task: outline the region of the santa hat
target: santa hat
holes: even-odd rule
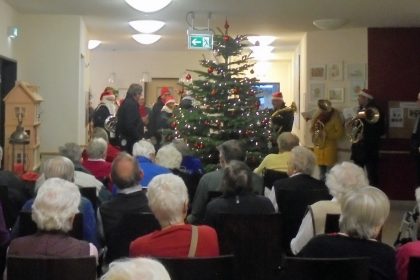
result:
[[[107,98],[108,100],[108,97],[112,97],[115,98],[115,95],[110,91],[105,91],[101,94],[100,99],[102,102],[103,98]]]
[[[363,89],[359,92],[358,91],[358,95],[366,97],[366,98],[373,99],[373,97],[370,93],[369,95],[369,90],[365,88]]]
[[[170,95],[167,97],[166,96],[165,103],[164,105],[166,106],[168,103],[176,103],[176,101],[174,97]]]
[[[161,97],[165,95],[166,94],[170,94],[170,91],[168,87],[164,86],[165,87],[162,87],[160,91],[160,95]]]
[[[272,99],[275,100],[279,100],[283,101],[283,96],[281,92],[277,92],[272,94]]]

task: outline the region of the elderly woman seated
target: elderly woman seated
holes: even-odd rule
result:
[[[107,149],[107,143],[104,139],[100,138],[93,138],[89,143],[87,147],[87,152],[88,158],[83,161],[82,165],[94,175],[97,179],[105,184],[107,184],[109,180],[111,169],[111,163],[106,161],[105,161]]]
[[[340,204],[345,194],[355,189],[368,186],[369,184],[368,180],[362,168],[350,162],[344,162],[334,166],[327,174],[326,179],[326,185],[334,199],[319,201],[309,206],[309,210],[306,214],[295,238],[293,238],[290,244],[291,250],[293,254],[297,254],[309,241],[315,235],[323,234],[325,227],[327,214],[341,214],[341,209]]]
[[[149,206],[151,210],[160,224],[162,229],[136,239],[130,245],[130,256],[178,257],[204,257],[219,256],[219,251],[217,234],[213,228],[206,226],[195,226],[183,223],[187,214],[188,200],[188,195],[186,186],[181,178],[172,174],[163,174],[155,177],[149,184],[147,195]]]
[[[242,161],[233,160],[225,167],[221,185],[221,189],[224,194],[220,197],[215,199],[208,204],[206,210],[204,221],[204,223],[213,226],[218,226],[221,213],[248,214],[267,214],[275,212],[273,205],[269,199],[263,196],[257,195],[253,193],[252,182],[252,173],[248,166]]]
[[[298,256],[302,257],[323,258],[370,257],[369,265],[370,273],[370,279],[387,279],[391,280],[396,278],[395,265],[395,253],[394,249],[387,245],[375,240],[389,214],[390,208],[390,203],[386,195],[379,189],[372,187],[363,187],[347,193],[342,199],[341,208],[342,213],[339,221],[340,232],[336,234],[324,235],[320,235],[313,238],[302,250]]]
[[[85,241],[74,239],[67,234],[72,228],[74,218],[78,210],[81,198],[78,188],[74,183],[58,178],[52,178],[46,180],[39,189],[32,207],[32,218],[37,225],[38,231],[36,234],[22,237],[14,239],[9,246],[8,255],[29,256],[46,256],[69,257],[98,256],[97,248],[92,244]]]
[[[139,258],[124,259],[112,262],[109,267],[108,272],[101,277],[101,280],[163,280],[170,280],[170,277],[167,271],[163,265],[157,261],[152,259],[144,258],[139,257]]]

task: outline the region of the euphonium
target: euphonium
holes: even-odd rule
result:
[[[377,108],[373,107],[368,107],[357,113],[357,115],[345,123],[345,129],[347,137],[349,138],[352,143],[356,143],[360,141],[363,137],[364,126],[363,119],[367,122],[371,124],[377,123],[379,121],[380,115],[379,111]]]
[[[325,145],[326,136],[325,127],[324,123],[319,120],[317,120],[314,124],[312,130],[312,141],[315,146],[319,148],[323,148]]]
[[[112,115],[111,115],[107,117],[104,122],[104,126],[105,130],[109,132],[111,134],[115,134],[116,130],[117,121],[117,117]]]

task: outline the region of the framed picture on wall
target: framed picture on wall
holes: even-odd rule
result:
[[[340,63],[336,63],[330,64],[328,66],[328,79],[331,80],[343,80],[343,65],[340,61]]]
[[[343,103],[344,101],[344,88],[329,88],[328,90],[328,94],[327,99],[331,101],[331,102],[338,103]]]
[[[348,97],[350,101],[354,101],[357,100],[358,93],[365,87],[365,81],[363,80],[351,80],[349,84],[348,93]]]
[[[350,80],[358,80],[358,81],[367,79],[366,78],[366,64],[348,64],[347,67],[347,79]]]
[[[317,65],[311,65],[309,69],[309,79],[312,80],[325,80],[326,76],[326,69],[325,65],[321,64]]]
[[[325,98],[325,85],[322,83],[311,83],[310,86],[310,102],[313,103],[317,102],[320,98],[321,99]]]

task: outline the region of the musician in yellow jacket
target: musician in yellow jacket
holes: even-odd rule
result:
[[[312,120],[311,130],[314,147],[314,151],[320,171],[320,179],[324,181],[326,172],[337,162],[337,142],[343,135],[344,130],[343,126],[343,122],[339,111],[331,106],[331,102],[328,100],[320,99],[318,102],[318,107],[319,109]]]

